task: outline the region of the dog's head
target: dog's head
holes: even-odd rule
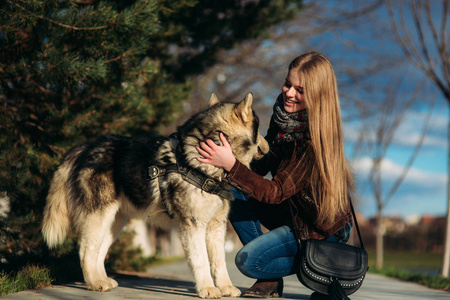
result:
[[[252,160],[256,160],[261,158],[268,153],[269,149],[268,143],[260,133],[259,128],[259,120],[252,108],[253,98],[252,94],[248,93],[244,99],[238,103],[221,103],[215,94],[212,94],[209,101],[209,107],[214,109],[216,106],[216,111],[219,117],[217,124],[217,132],[222,132],[225,136],[230,144],[233,153],[240,162],[248,166]],[[218,135],[210,137],[218,144],[221,144],[220,140]]]
[[[195,115],[183,125],[177,128],[182,142],[187,161],[194,165],[206,171],[209,169],[218,169],[210,165],[200,163],[195,159],[200,155],[195,148],[202,140],[211,139],[218,145],[222,144],[219,137],[220,131],[224,134],[230,144],[234,156],[244,165],[249,166],[252,160],[262,158],[269,150],[269,145],[259,131],[259,120],[252,108],[253,96],[249,92],[244,99],[238,103],[224,102],[220,102],[215,94],[212,94],[209,101],[209,108]]]

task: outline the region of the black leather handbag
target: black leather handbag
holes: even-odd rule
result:
[[[342,243],[313,239],[302,241],[298,238],[298,232],[295,232],[300,247],[300,265],[297,273],[297,277],[303,285],[319,293],[329,295],[331,299],[350,299],[346,296],[352,294],[358,290],[361,286],[368,268],[368,256],[363,244],[355,213],[352,204],[350,203],[353,217],[360,242],[361,247],[357,247]],[[293,219],[294,217],[293,212],[291,206],[291,213]]]

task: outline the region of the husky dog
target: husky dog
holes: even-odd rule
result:
[[[107,291],[119,285],[115,280],[107,277],[104,264],[108,249],[130,217],[149,218],[150,223],[162,227],[176,222],[179,228],[181,242],[194,277],[198,296],[202,298],[238,297],[241,291],[233,286],[226,269],[224,245],[227,217],[232,197],[226,187],[224,169],[201,163],[196,159],[199,155],[195,147],[208,138],[220,144],[219,132],[223,132],[227,138],[234,154],[239,161],[248,166],[253,159],[259,159],[269,151],[268,143],[259,132],[259,121],[251,107],[254,98],[250,92],[240,103],[221,103],[213,93],[207,109],[191,117],[185,124],[178,127],[176,137],[151,136],[141,137],[103,136],[92,142],[77,145],[68,152],[53,177],[47,198],[42,229],[44,238],[50,248],[63,242],[72,227],[78,235],[80,260],[84,278],[89,289],[96,291]]]

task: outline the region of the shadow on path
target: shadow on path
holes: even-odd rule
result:
[[[118,282],[121,288],[133,289],[137,292],[143,293],[148,292],[158,294],[163,299],[173,299],[174,296],[182,297],[184,296],[199,299],[196,293],[195,285],[192,281],[166,278],[156,278],[147,276],[127,274],[118,274],[115,278]],[[299,299],[306,300],[310,298],[310,294],[303,294],[284,292],[282,299]],[[235,286],[243,292],[250,287],[247,286]],[[227,297],[226,299],[231,299]]]
[[[117,274],[115,279],[119,284],[119,288],[135,289],[139,292],[147,292],[162,293],[172,295],[180,295],[198,298],[196,292],[195,288],[195,284],[191,281],[186,281],[177,279],[157,278],[149,277],[147,276],[123,274]]]

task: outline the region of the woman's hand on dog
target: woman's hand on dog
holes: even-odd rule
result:
[[[204,157],[198,157],[197,160],[204,163],[210,164],[216,167],[220,167],[229,172],[235,164],[236,160],[231,150],[231,147],[223,133],[219,133],[219,137],[222,142],[223,146],[216,145],[211,139],[207,139],[206,142],[200,142],[200,147],[197,146],[196,148],[200,155]]]

